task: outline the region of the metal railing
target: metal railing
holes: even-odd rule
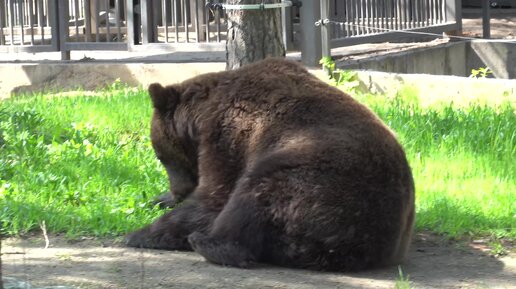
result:
[[[126,50],[131,51],[146,50],[154,48],[173,50],[181,49],[192,51],[223,50],[226,37],[227,25],[225,10],[216,5],[206,5],[206,0],[0,0],[0,52],[26,51],[30,52],[49,51],[61,51],[63,59],[69,59],[69,52],[75,50]],[[314,59],[321,55],[321,32],[326,36],[326,44],[329,48],[370,42],[389,41],[406,34],[399,33],[406,30],[441,32],[460,29],[460,0],[307,0],[302,2],[302,7],[282,8],[284,37],[288,49],[299,49],[311,59],[308,63],[317,63]],[[319,28],[313,24],[322,19],[328,20]],[[224,0],[209,0],[210,3],[220,3]]]
[[[331,1],[329,19],[334,22],[331,38],[339,38],[379,33],[395,30],[403,30],[424,27],[445,23],[446,22],[445,5],[446,1],[442,0],[349,0],[345,1]]]
[[[398,41],[402,39],[411,41],[418,39],[431,37],[435,38],[445,32],[454,32],[462,29],[460,0],[349,0],[343,1],[333,0],[304,1],[301,11],[300,31],[303,35],[301,44],[302,56],[305,63],[315,64],[321,56],[329,56],[331,48],[368,43]],[[309,22],[316,23],[315,27]]]
[[[57,51],[57,20],[55,16],[56,12],[56,0],[42,0],[38,1],[32,0],[0,0],[0,52],[7,52],[28,51],[32,52],[49,51]]]

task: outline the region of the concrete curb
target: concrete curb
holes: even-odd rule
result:
[[[9,97],[12,93],[16,93],[47,90],[54,91],[64,91],[75,90],[79,87],[85,90],[92,90],[112,83],[117,79],[130,85],[139,85],[146,86],[154,82],[165,84],[177,83],[202,73],[221,71],[225,69],[225,63],[217,62],[209,62],[205,63],[168,63],[154,64],[131,63],[127,64],[113,63],[74,63],[62,64],[56,63],[34,64],[7,64],[0,66],[0,99]],[[447,76],[423,74],[399,74],[370,71],[357,71],[357,75],[364,89],[376,93],[395,93],[399,90],[409,87],[416,89],[420,98],[438,100],[464,98],[485,98],[492,102],[500,102],[510,98],[514,99],[516,92],[516,80],[500,79],[478,79],[454,76]],[[321,70],[309,70],[322,79],[326,77]]]

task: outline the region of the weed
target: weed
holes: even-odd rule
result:
[[[399,274],[395,282],[395,288],[398,289],[411,289],[412,287],[410,285],[409,275],[404,276],[401,266],[398,266],[398,272]]]
[[[489,67],[483,67],[476,69],[472,69],[471,72],[470,77],[475,78],[485,78],[492,74],[493,73]]]
[[[339,87],[341,87],[344,91],[355,94],[360,84],[357,78],[357,73],[352,71],[348,70],[335,69],[336,65],[334,61],[331,57],[323,57],[319,62],[323,67],[323,69],[327,70],[330,78],[333,82],[334,85]]]

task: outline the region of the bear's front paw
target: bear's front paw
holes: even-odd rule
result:
[[[146,248],[148,247],[144,245],[149,242],[147,241],[148,237],[149,230],[146,228],[141,230],[133,232],[129,234],[125,237],[125,244],[130,247],[142,248]]]
[[[170,192],[165,192],[152,200],[152,204],[155,206],[158,205],[160,209],[162,209],[173,208],[178,202],[178,201],[174,195]]]
[[[199,232],[194,232],[188,236],[188,240],[193,250],[201,255],[210,262],[218,264],[242,268],[249,268],[250,263],[253,259],[246,248],[221,240],[216,239]]]

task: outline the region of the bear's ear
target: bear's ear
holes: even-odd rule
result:
[[[154,83],[149,86],[148,90],[153,104],[154,108],[161,111],[165,111],[173,109],[177,104],[179,100],[179,93],[174,87],[170,86],[164,87],[158,83]]]

